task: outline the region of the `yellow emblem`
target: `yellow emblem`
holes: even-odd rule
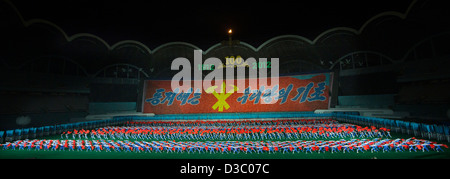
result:
[[[226,100],[230,95],[239,90],[237,86],[231,85],[229,85],[233,87],[234,88],[226,93],[225,94],[226,89],[226,85],[224,81],[223,84],[221,86],[221,90],[219,94],[214,90],[219,87],[217,86],[212,86],[205,90],[206,93],[212,93],[218,100],[212,107],[215,111],[218,107],[219,108],[218,110],[219,112],[223,112],[223,110],[224,106],[226,110],[230,108],[229,104],[226,101]]]

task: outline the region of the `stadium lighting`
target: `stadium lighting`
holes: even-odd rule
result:
[[[230,47],[232,44],[232,29],[230,29],[228,31],[229,43]]]

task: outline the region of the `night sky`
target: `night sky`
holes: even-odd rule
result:
[[[123,40],[134,40],[142,42],[152,49],[167,42],[179,41],[191,43],[205,50],[215,44],[228,38],[226,32],[229,27],[234,31],[233,38],[246,42],[257,47],[267,40],[276,36],[290,34],[303,36],[312,40],[318,35],[324,31],[334,27],[348,27],[359,29],[363,23],[375,15],[385,11],[396,11],[404,13],[413,0],[394,0],[335,1],[325,0],[303,1],[166,1],[162,2],[147,0],[128,0],[124,1],[116,0],[68,0],[58,1],[42,0],[38,1],[20,0],[12,0],[12,2],[26,20],[37,18],[48,20],[61,27],[69,36],[78,33],[90,33],[102,38],[111,45]]]

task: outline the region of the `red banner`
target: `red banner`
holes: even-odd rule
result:
[[[299,111],[313,111],[317,109],[328,109],[329,105],[331,90],[332,73],[322,73],[320,74],[314,74],[284,77],[279,77],[279,84],[268,87],[264,86],[251,86],[248,79],[234,80],[234,84],[227,84],[225,79],[221,85],[217,84],[203,89],[203,90],[198,89],[194,90],[194,83],[202,81],[191,81],[193,87],[183,92],[179,89],[172,90],[170,80],[149,80],[145,82],[144,91],[144,102],[143,109],[144,113],[167,114],[208,113],[226,113],[249,112],[276,112]],[[239,89],[237,83],[246,81],[244,88]],[[270,78],[267,78],[267,84],[270,84]]]

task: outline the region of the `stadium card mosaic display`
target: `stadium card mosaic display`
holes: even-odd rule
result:
[[[227,83],[224,79],[222,84],[217,84],[204,87],[202,91],[198,88],[194,90],[195,83],[203,83],[200,81],[191,81],[191,88],[187,89],[171,89],[171,81],[167,80],[149,80],[145,82],[143,113],[168,114],[210,113],[215,113],[258,112],[276,112],[299,111],[313,111],[317,109],[328,109],[329,105],[333,73],[325,73],[293,76],[279,77],[279,84],[268,87],[264,85],[256,85],[247,79],[240,79],[234,80],[232,84]],[[239,88],[239,83],[245,84],[244,87]],[[261,80],[267,80],[267,84],[270,84],[270,78]],[[180,92],[183,90],[187,92]]]

